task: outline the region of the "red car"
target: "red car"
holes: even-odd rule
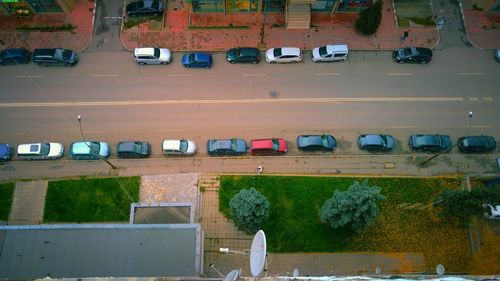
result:
[[[260,139],[252,140],[251,142],[250,155],[270,155],[283,154],[287,152],[287,142],[282,138],[271,138],[269,139]]]

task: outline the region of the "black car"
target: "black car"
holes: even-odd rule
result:
[[[394,139],[391,135],[375,134],[365,134],[359,136],[358,141],[359,148],[363,150],[385,152],[390,151],[394,148],[395,144]]]
[[[400,48],[395,50],[392,55],[394,61],[398,63],[417,63],[424,64],[430,62],[432,58],[432,50],[428,48],[420,47],[408,47],[406,48]]]
[[[0,52],[0,65],[10,65],[25,64],[30,62],[31,60],[31,54],[27,49],[21,48],[12,48],[10,49],[5,49]]]
[[[164,11],[164,4],[163,0],[144,0],[142,1],[137,1],[129,3],[126,7],[126,11],[127,15],[131,17],[140,16],[154,16],[162,14]]]
[[[151,152],[151,146],[148,142],[134,141],[124,141],[118,143],[116,151],[119,158],[148,158]]]
[[[452,147],[452,141],[449,135],[441,135],[437,134],[433,135],[415,134],[409,137],[409,145],[412,150],[419,151],[424,151],[435,152],[444,151]]]
[[[58,48],[44,48],[42,49],[35,49],[33,53],[33,62],[37,63],[42,66],[54,65],[73,66],[78,63],[78,55],[74,51],[66,49]]]
[[[227,61],[232,64],[237,63],[249,63],[256,64],[260,62],[260,53],[258,49],[256,48],[247,47],[244,47],[240,48],[233,48],[227,51],[226,56]]]
[[[462,137],[458,139],[458,147],[460,152],[467,153],[478,153],[491,152],[496,149],[496,140],[491,136],[480,135],[482,136],[470,136]]]
[[[328,135],[322,134],[324,135],[300,135],[297,137],[296,144],[298,149],[304,151],[331,151],[335,150],[337,145],[335,139],[332,135]]]
[[[13,147],[9,144],[4,143],[0,143],[0,161],[10,161],[13,154]]]
[[[247,153],[247,145],[245,140],[241,139],[212,139],[207,141],[207,151],[209,155],[231,155],[235,156],[239,155],[243,155]]]

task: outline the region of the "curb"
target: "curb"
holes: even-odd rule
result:
[[[462,21],[467,39],[471,45],[475,48],[480,50],[484,50],[484,48],[479,47],[476,43],[472,41],[469,35],[469,33],[468,28],[463,9],[463,5],[462,0],[458,0],[459,8],[460,13]]]

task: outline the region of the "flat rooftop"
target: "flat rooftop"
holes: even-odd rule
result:
[[[179,277],[196,276],[201,273],[201,233],[199,224],[154,225],[108,224],[74,224],[69,225],[9,226],[0,226],[0,278],[13,279],[30,279],[50,277],[55,278],[117,277]]]

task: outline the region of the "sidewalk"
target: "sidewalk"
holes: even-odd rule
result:
[[[418,27],[404,28],[397,28],[393,9],[392,0],[384,0],[382,24],[375,36],[364,36],[357,34],[353,26],[358,13],[313,14],[311,20],[311,28],[306,30],[289,30],[284,28],[284,14],[268,14],[265,19],[264,40],[265,48],[281,46],[295,46],[305,49],[311,49],[319,45],[329,43],[347,43],[352,50],[387,50],[409,45],[433,47],[438,43],[439,35],[435,28],[422,28]],[[121,40],[125,48],[130,49],[140,46],[164,46],[176,51],[194,50],[213,51],[222,51],[237,46],[258,46],[260,42],[260,32],[261,24],[264,20],[262,15],[235,14],[227,15],[216,13],[194,13],[191,17],[191,25],[201,25],[208,22],[212,25],[227,25],[232,24],[249,26],[249,29],[188,29],[189,19],[188,12],[176,6],[165,13],[165,29],[161,31],[150,31],[134,28],[121,33]],[[82,51],[91,44],[94,20],[94,2],[83,0],[77,0],[76,5],[70,15],[36,15],[30,18],[20,18],[9,16],[0,16],[0,48],[21,47],[32,49],[39,47],[62,47]],[[466,22],[467,33],[474,46],[478,48],[500,48],[500,13],[493,13],[473,9],[472,0],[463,0],[463,12]],[[58,25],[70,23],[77,27],[73,32],[17,32],[14,27],[25,24],[30,25]],[[400,38],[404,31],[409,31],[409,37],[401,43]]]

